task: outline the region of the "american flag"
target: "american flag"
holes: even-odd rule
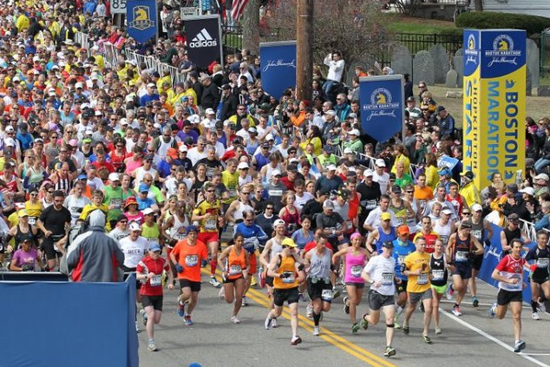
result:
[[[235,22],[239,21],[239,20],[243,13],[244,9],[246,6],[248,2],[248,0],[233,0],[233,3],[231,11],[231,15]]]

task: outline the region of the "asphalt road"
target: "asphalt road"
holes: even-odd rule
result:
[[[321,323],[321,336],[312,336],[313,322],[305,317],[306,302],[300,304],[300,323],[299,334],[304,342],[296,347],[289,344],[291,335],[288,310],[279,319],[280,328],[266,331],[263,325],[267,312],[267,300],[264,289],[254,288],[249,293],[250,306],[242,308],[239,314],[241,324],[235,325],[230,322],[232,306],[219,299],[217,290],[207,283],[208,277],[203,275],[203,284],[198,306],[193,313],[194,326],[187,327],[176,313],[176,301],[177,291],[165,291],[164,313],[161,322],[156,328],[155,341],[160,351],[150,352],[146,349],[147,339],[145,331],[139,332],[140,350],[140,367],[184,367],[195,361],[205,367],[216,366],[242,367],[253,366],[271,367],[292,366],[401,366],[405,367],[458,366],[489,366],[508,367],[531,366],[550,367],[550,349],[548,345],[550,320],[550,314],[541,314],[541,321],[532,320],[530,307],[524,307],[522,315],[523,329],[522,337],[528,344],[523,353],[517,354],[512,352],[513,334],[510,314],[503,321],[489,318],[487,312],[490,304],[495,301],[497,290],[483,283],[479,287],[480,307],[472,308],[468,297],[462,307],[463,316],[459,318],[451,314],[452,302],[444,300],[441,318],[442,335],[431,335],[434,344],[426,345],[421,338],[421,312],[414,313],[411,320],[411,333],[407,336],[397,329],[394,344],[398,355],[387,359],[383,355],[385,344],[385,325],[369,326],[367,332],[361,329],[358,334],[351,334],[349,317],[343,312],[341,297],[333,302],[333,309],[324,315],[324,319]],[[365,296],[359,312],[367,311]]]

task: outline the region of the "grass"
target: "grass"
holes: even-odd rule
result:
[[[389,23],[386,25],[386,29],[390,32],[399,33],[408,33],[431,34],[438,33],[446,29],[455,29],[456,27],[453,22],[430,19],[416,18],[393,14],[384,15]]]

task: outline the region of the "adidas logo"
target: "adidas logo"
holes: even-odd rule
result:
[[[189,48],[194,48],[213,47],[217,46],[217,40],[212,38],[212,37],[209,33],[204,27],[191,41],[189,44]]]

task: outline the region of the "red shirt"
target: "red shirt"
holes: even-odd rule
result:
[[[102,168],[104,167],[109,171],[107,172],[112,173],[116,171],[116,170],[113,165],[109,162],[106,161],[102,163],[100,163],[97,161],[96,161],[92,163],[93,167],[94,165],[98,171]]]
[[[289,190],[295,191],[294,190],[294,182],[291,182],[288,177],[289,176],[286,176],[280,179],[281,183]]]
[[[164,258],[160,257],[156,260],[154,260],[147,254],[138,264],[136,270],[138,273],[142,273],[146,274],[151,273],[155,274],[155,277],[146,280],[146,281],[142,286],[140,290],[140,295],[155,296],[159,296],[163,294],[162,279],[163,271],[171,271],[170,267],[168,263]]]

